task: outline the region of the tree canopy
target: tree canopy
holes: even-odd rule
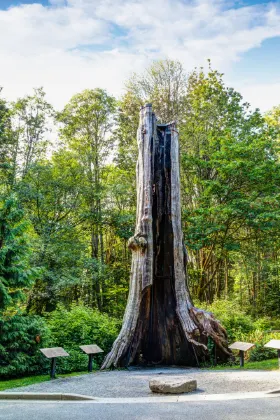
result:
[[[162,123],[176,120],[180,135],[182,210],[184,238],[188,256],[188,284],[195,299],[211,305],[217,299],[229,299],[240,304],[245,311],[255,317],[266,314],[272,317],[280,315],[280,282],[279,278],[280,258],[280,167],[279,162],[280,116],[279,105],[264,115],[250,106],[234,88],[226,86],[223,75],[212,69],[195,69],[188,75],[179,61],[165,60],[153,63],[144,73],[133,75],[126,83],[122,97],[116,98],[100,88],[86,90],[73,96],[61,112],[56,112],[47,101],[43,89],[35,89],[33,93],[12,103],[0,99],[0,311],[2,319],[20,311],[25,314],[45,316],[58,308],[81,304],[117,318],[122,318],[128,293],[131,254],[126,244],[134,229],[136,205],[135,170],[137,155],[136,133],[140,106],[150,102]]]

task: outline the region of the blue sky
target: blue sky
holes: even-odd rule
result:
[[[37,1],[31,0],[20,1],[16,0],[12,1],[8,0],[0,0],[0,8],[4,10],[10,7],[22,5],[20,4],[28,4],[39,3],[46,6],[50,4],[48,0]]]
[[[5,9],[12,6],[17,6],[21,4],[28,4],[39,3],[43,5],[51,5],[51,1],[47,0],[36,0],[38,1],[30,0],[21,1],[19,0],[0,0],[0,7],[1,9]],[[225,1],[224,3],[224,7],[229,8],[235,7],[236,8],[253,5],[263,4],[266,3],[262,0],[241,0],[239,1]],[[189,1],[185,1],[186,4]],[[274,1],[275,4],[278,1]],[[64,2],[67,3],[67,0]],[[63,1],[60,2],[63,3]]]
[[[243,77],[246,79],[250,78],[256,82],[279,80],[280,58],[280,35],[263,41],[259,47],[253,48],[243,54],[240,60],[232,66],[232,72],[236,73],[239,77]],[[280,102],[280,96],[279,98],[279,104]]]
[[[30,93],[33,87],[44,86],[50,101],[57,107],[62,107],[73,94],[85,88],[102,87],[117,95],[121,94],[124,81],[134,71],[142,71],[155,59],[163,58],[180,59],[188,72],[196,66],[207,65],[207,58],[211,59],[213,67],[225,73],[226,82],[241,92],[246,100],[264,111],[280,103],[280,1],[267,2],[259,0],[230,1],[220,0],[43,0],[35,2],[31,0],[19,1],[0,0],[0,61],[0,85],[4,87],[3,94],[9,99],[14,99],[19,95]]]

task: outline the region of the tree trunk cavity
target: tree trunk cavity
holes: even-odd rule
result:
[[[181,222],[178,134],[175,123],[157,124],[151,105],[147,104],[140,110],[140,120],[137,136],[139,153],[137,165],[137,207],[135,235],[130,239],[128,245],[132,252],[132,260],[129,295],[121,331],[110,352],[105,358],[102,369],[112,366],[127,366],[132,364],[155,365],[153,364],[195,366],[209,358],[207,347],[208,337],[212,338],[216,345],[216,352],[218,359],[225,361],[231,354],[228,348],[226,332],[212,314],[198,309],[193,306],[187,285],[186,272],[186,253],[183,241]]]

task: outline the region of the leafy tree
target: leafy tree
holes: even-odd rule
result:
[[[276,131],[268,126],[259,111],[250,111],[248,103],[243,103],[240,94],[224,85],[222,75],[210,68],[208,74],[196,70],[190,75],[186,103],[185,123],[181,125],[181,138],[183,197],[186,242],[190,251],[193,270],[190,271],[191,284],[200,300],[211,300],[216,296],[220,297],[222,291],[228,292],[232,290],[233,280],[230,276],[230,268],[234,266],[237,251],[241,257],[247,244],[255,250],[256,240],[262,248],[270,237],[270,242],[277,239],[279,226],[279,166],[277,160]]]
[[[87,221],[87,233],[89,234],[90,256],[93,265],[92,280],[92,291],[99,310],[103,305],[102,288],[103,279],[102,270],[104,262],[104,255],[103,214],[102,210],[103,206],[103,196],[102,171],[111,152],[113,145],[113,141],[110,135],[114,122],[114,118],[116,107],[116,101],[103,90],[99,89],[87,90],[74,96],[66,106],[59,116],[59,121],[63,124],[60,132],[69,149],[74,155],[81,168],[83,175],[83,182],[85,206],[83,210],[83,216]],[[100,279],[96,278],[96,271],[94,268],[98,261]]]
[[[181,120],[185,110],[185,98],[187,86],[187,77],[181,62],[167,59],[156,61],[141,75],[134,74],[126,84],[127,94],[132,95],[143,103],[150,102],[153,104],[153,109],[160,121],[165,123],[174,120]]]
[[[279,105],[263,116],[258,110],[252,110],[239,93],[225,85],[223,75],[211,68],[194,70],[187,76],[180,61],[165,60],[154,62],[143,74],[134,74],[125,85],[125,92],[118,102],[102,89],[87,90],[74,96],[60,113],[55,114],[41,88],[11,104],[0,98],[0,375],[5,376],[36,372],[44,368],[37,350],[48,336],[43,317],[46,312],[60,314],[67,311],[86,320],[92,316],[99,325],[98,310],[121,319],[127,298],[131,256],[126,242],[133,233],[136,201],[135,170],[138,151],[136,139],[140,106],[150,101],[161,122],[177,121],[180,139],[183,227],[188,256],[188,273],[192,295],[214,310],[224,320],[225,306],[243,309],[244,319],[231,317],[227,312],[227,322],[233,338],[242,339],[242,332],[259,336],[252,318],[267,315],[278,318],[280,313],[280,294],[279,179]],[[55,321],[54,334],[60,337],[62,325]],[[86,305],[86,309],[72,309],[72,303]],[[244,326],[249,318],[252,329],[248,332]],[[57,121],[59,132],[51,131]],[[36,334],[41,336],[41,344],[35,341]],[[40,319],[30,314],[41,314]],[[101,316],[101,321],[110,328]]]
[[[39,270],[30,266],[30,257],[31,251],[29,237],[30,226],[24,218],[23,212],[14,194],[7,197],[1,197],[0,208],[0,377],[20,376],[24,374],[38,373],[45,365],[39,353],[39,342],[47,336],[47,331],[43,320],[38,317],[29,317],[24,314],[24,303],[26,295],[26,291],[30,288],[34,280],[39,274]]]
[[[280,128],[280,105],[272,108],[265,116],[265,118],[267,122],[270,126],[275,127],[279,132]]]
[[[116,135],[118,139],[118,148],[117,161],[120,166],[131,174],[132,179],[135,179],[135,165],[137,158],[137,148],[136,135],[139,119],[140,106],[146,103],[152,103],[154,111],[161,122],[166,123],[175,120],[180,123],[184,115],[186,90],[187,90],[187,77],[182,65],[179,61],[167,60],[156,61],[142,74],[134,74],[127,82],[125,86],[126,91],[119,103],[118,125]]]
[[[128,176],[129,176],[132,183],[135,179],[135,170],[138,152],[136,136],[139,120],[139,111],[142,104],[141,98],[136,97],[132,89],[125,93],[119,102],[119,106],[117,116],[117,125],[114,134],[118,144],[117,153],[115,157],[115,161],[118,167],[126,171]]]
[[[24,299],[24,290],[31,286],[34,279],[38,274],[37,270],[31,267],[29,263],[31,251],[27,233],[29,228],[28,223],[24,218],[23,212],[15,195],[6,197],[2,197],[0,211],[0,301],[0,310],[4,313],[10,306],[13,307],[20,301]]]
[[[10,190],[13,182],[14,164],[14,155],[15,143],[11,128],[11,110],[8,103],[2,99],[0,99],[0,177],[1,181],[0,185],[1,193],[8,193]]]
[[[50,143],[50,141],[46,141],[46,134],[50,132],[54,114],[52,107],[45,99],[45,93],[42,88],[34,89],[34,93],[18,100],[14,103],[12,108],[13,132],[13,138],[15,139],[14,156],[14,163],[16,166],[15,176],[22,177],[26,175],[32,164],[43,157],[47,150]]]
[[[27,310],[33,312],[41,314],[45,311],[50,311],[55,309],[57,302],[61,300],[68,304],[72,299],[76,300],[80,297],[76,286],[81,282],[82,264],[81,260],[83,252],[86,252],[86,244],[83,243],[81,231],[79,227],[81,222],[80,209],[83,205],[81,177],[80,169],[70,152],[64,151],[55,152],[50,161],[42,161],[32,166],[22,182],[20,188],[20,194],[21,200],[34,227],[36,234],[34,242],[33,264],[39,264],[43,266],[42,275],[37,280],[29,296]]]

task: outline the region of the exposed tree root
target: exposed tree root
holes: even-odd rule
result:
[[[232,353],[228,347],[227,332],[218,320],[214,316],[211,312],[204,311],[193,306],[189,310],[189,314],[197,328],[190,332],[186,333],[186,339],[198,349],[199,359],[208,357],[207,341],[210,336],[217,347],[221,360],[226,360],[233,357]],[[135,321],[129,324],[129,329],[123,327],[119,336],[115,342],[110,353],[107,356],[104,361],[101,369],[105,369],[112,366],[116,367],[124,365],[128,365],[133,362],[134,356],[133,354],[127,354],[127,351],[131,342],[135,341],[133,337],[135,330]],[[135,344],[134,355],[137,351],[137,345],[140,341],[139,336]],[[160,362],[153,362],[154,365],[160,364]]]
[[[216,345],[225,356],[231,357],[232,353],[228,347],[227,333],[225,329],[217,319],[215,318],[213,313],[202,310],[197,308],[193,306],[190,309],[190,313],[191,317],[197,326],[200,334],[207,337],[211,337]]]

